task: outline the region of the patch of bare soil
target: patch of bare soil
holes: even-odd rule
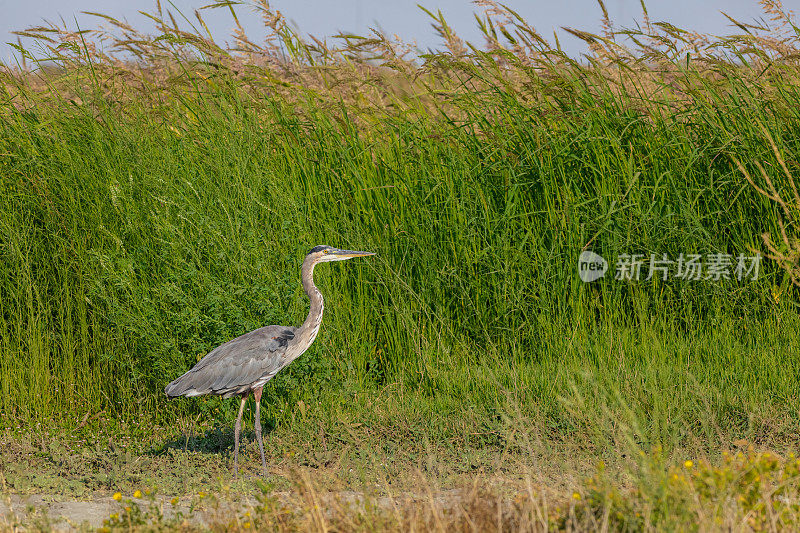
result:
[[[60,495],[44,494],[20,495],[13,494],[0,498],[0,528],[31,527],[38,529],[61,531],[82,530],[101,527],[113,515],[119,516],[124,508],[135,505],[152,516],[160,513],[163,521],[167,523],[190,525],[202,528],[215,524],[226,523],[253,510],[260,503],[250,496],[228,501],[215,499],[200,504],[187,498],[173,499],[163,496],[149,500],[129,497],[121,502],[105,495],[81,500]],[[343,508],[362,513],[366,507],[387,512],[397,511],[398,507],[407,508],[414,505],[427,506],[432,505],[439,510],[447,511],[461,504],[467,496],[463,490],[450,490],[427,494],[405,493],[392,497],[386,496],[374,497],[353,491],[345,491],[313,494],[313,498],[318,502],[325,516]],[[308,495],[283,491],[271,494],[273,501],[285,509],[301,510]]]

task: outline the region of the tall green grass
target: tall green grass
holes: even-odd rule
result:
[[[177,413],[231,409],[219,401],[165,403],[162,387],[218,344],[263,324],[300,324],[307,310],[297,271],[306,251],[318,243],[377,251],[376,259],[320,267],[317,281],[327,299],[323,332],[312,349],[268,386],[268,416],[291,427],[297,401],[319,406],[316,417],[356,417],[415,436],[477,440],[516,411],[542,422],[542,433],[554,439],[596,437],[596,444],[615,442],[604,417],[635,425],[640,444],[709,445],[744,436],[787,443],[797,422],[798,320],[787,276],[767,260],[757,281],[601,281],[584,285],[577,276],[577,256],[588,247],[612,261],[621,253],[753,253],[761,248],[761,233],[778,233],[779,209],[750,185],[733,161],[760,162],[780,180],[767,132],[795,170],[800,123],[796,32],[779,58],[769,41],[730,36],[712,42],[727,47],[727,60],[712,47],[684,52],[683,35],[666,26],[650,30],[669,42],[622,52],[613,42],[581,33],[597,49],[589,62],[576,61],[533,37],[524,21],[484,23],[489,48],[463,47],[450,35],[447,50],[402,60],[386,39],[356,39],[337,51],[308,44],[273,20],[273,47],[235,56],[199,35],[180,32],[162,17],[159,37],[134,41],[123,27],[117,43],[140,62],[118,62],[94,49],[88,36],[28,31],[49,47],[56,64],[26,72],[5,68],[0,93],[0,413],[3,421],[71,420],[96,410],[168,420]]]

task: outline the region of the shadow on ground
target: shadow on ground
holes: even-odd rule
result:
[[[152,456],[164,455],[171,450],[179,450],[185,452],[228,455],[232,458],[234,447],[234,431],[233,424],[227,424],[215,423],[211,428],[203,432],[197,432],[192,428],[180,429],[181,434],[167,440],[161,445],[152,447],[146,454]],[[256,437],[254,429],[243,428],[240,437],[240,446],[256,442]],[[265,442],[276,427],[274,421],[270,420],[262,425],[262,436]]]

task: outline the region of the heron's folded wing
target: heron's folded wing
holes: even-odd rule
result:
[[[212,393],[221,394],[235,390],[273,376],[285,365],[288,344],[294,337],[295,329],[283,326],[266,326],[240,336],[216,348],[202,359],[192,369],[169,385],[166,390],[168,396],[177,396],[185,394],[198,395]]]

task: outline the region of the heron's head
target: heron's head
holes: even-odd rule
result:
[[[320,245],[314,247],[309,253],[307,257],[315,263],[320,262],[341,261],[358,257],[375,255],[375,253],[362,251],[346,250],[335,248],[325,245]]]

